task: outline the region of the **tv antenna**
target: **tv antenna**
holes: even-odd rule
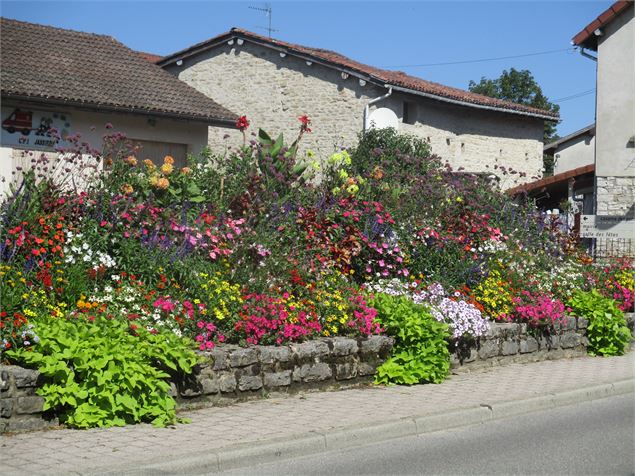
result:
[[[269,38],[273,37],[272,36],[272,32],[276,32],[280,30],[272,28],[272,9],[271,4],[265,2],[264,7],[260,7],[250,6],[247,8],[258,11],[264,12],[268,19],[268,27],[256,27],[258,28],[265,29],[268,33]]]

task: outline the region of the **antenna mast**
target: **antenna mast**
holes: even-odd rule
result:
[[[264,12],[268,19],[268,27],[264,28],[268,33],[269,38],[273,37],[272,36],[272,32],[279,30],[272,28],[272,9],[271,4],[265,2],[264,7],[260,7],[250,6],[247,8],[254,10]]]

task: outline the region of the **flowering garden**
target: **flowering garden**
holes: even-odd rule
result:
[[[392,357],[377,370],[377,383],[441,382],[449,373],[449,345],[459,340],[474,340],[486,333],[492,321],[521,322],[538,331],[550,331],[567,313],[589,318],[589,351],[603,356],[624,353],[631,338],[623,313],[633,309],[634,289],[633,267],[627,259],[595,264],[570,236],[561,232],[559,224],[535,209],[531,203],[516,203],[483,176],[453,170],[430,151],[428,144],[390,129],[367,131],[355,148],[337,151],[327,158],[299,152],[303,135],[311,133],[309,117],[301,116],[297,138],[289,145],[282,136],[273,139],[263,131],[252,133],[244,116],[237,123],[244,141],[220,155],[207,151],[179,168],[172,157],[143,158],[123,134],[106,131],[103,151],[92,150],[78,137],[68,138],[73,145],[58,156],[29,152],[30,166],[16,171],[0,207],[0,360],[37,368],[47,380],[40,390],[48,408],[69,425],[80,427],[119,425],[146,420],[162,426],[178,421],[166,378],[175,372],[189,373],[197,362],[196,350],[206,351],[223,342],[244,345],[281,344],[327,336],[366,336],[385,332],[396,339]]]

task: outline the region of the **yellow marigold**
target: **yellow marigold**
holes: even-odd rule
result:
[[[167,164],[173,165],[174,164],[174,160],[172,156],[168,155],[167,154],[164,158],[164,163]]]
[[[158,178],[156,186],[159,189],[164,190],[168,188],[170,184],[169,180],[167,178],[161,177],[163,178]]]
[[[145,159],[143,162],[146,167],[151,171],[156,169],[156,165],[149,159]]]
[[[127,195],[133,193],[134,189],[133,189],[132,185],[128,184],[124,184],[121,188],[122,193],[125,195]]]
[[[137,159],[132,154],[125,159],[124,160],[126,163],[132,166],[136,166],[137,164]]]
[[[155,174],[153,174],[149,179],[149,184],[153,187],[157,187],[158,185],[159,176]]]
[[[160,171],[165,175],[169,175],[173,172],[174,168],[174,167],[171,163],[167,163],[167,162],[162,165]]]

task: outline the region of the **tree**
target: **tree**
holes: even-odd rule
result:
[[[517,70],[512,67],[509,71],[504,70],[499,78],[495,79],[487,79],[483,76],[478,84],[470,80],[469,87],[470,91],[484,95],[521,104],[556,113],[559,112],[559,105],[550,102],[544,94],[529,70]],[[549,121],[545,121],[544,128],[544,144],[552,142],[558,138],[556,131],[556,123]]]

